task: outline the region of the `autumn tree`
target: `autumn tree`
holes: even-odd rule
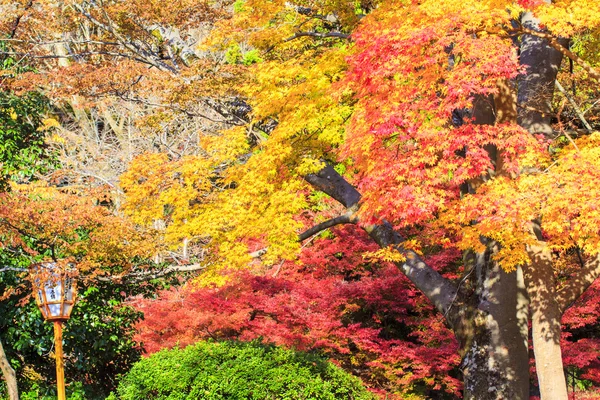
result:
[[[91,99],[111,95],[148,103],[153,94],[172,108],[205,103],[239,123],[234,128],[208,136],[197,144],[203,150],[188,159],[173,160],[160,155],[140,156],[122,179],[127,211],[139,224],[170,216],[170,241],[188,238],[207,244],[213,265],[247,267],[258,254],[266,265],[294,256],[302,241],[323,228],[342,223],[359,224],[382,248],[379,256],[395,260],[401,272],[417,286],[444,317],[460,344],[466,399],[528,398],[527,325],[531,321],[542,398],[566,398],[559,343],[561,314],[589,287],[599,272],[596,198],[598,137],[575,99],[556,80],[564,56],[574,63],[572,80],[586,88],[581,102],[588,107],[596,100],[592,82],[600,77],[594,66],[600,10],[595,2],[573,0],[554,3],[511,1],[262,2],[250,0],[233,4],[234,18],[222,20],[194,64],[182,56],[186,47],[160,33],[168,26],[190,29],[189,20],[213,24],[224,5],[178,2],[166,11],[160,4],[69,2],[58,8],[17,4],[4,18],[4,29],[19,46],[18,54],[40,59],[67,59],[69,65],[40,65],[40,71],[64,71],[52,83],[44,73],[32,73],[26,78],[7,81],[14,90],[35,83],[57,98],[77,92]],[[464,274],[457,280],[445,278],[420,258],[419,248],[457,248],[465,252]],[[339,202],[340,215],[303,232],[305,225],[298,217],[313,201],[308,195],[315,188]],[[31,40],[33,22],[43,20],[50,9],[59,17],[34,36],[42,41]],[[555,282],[554,274],[561,262],[580,264],[570,277]],[[555,111],[552,107],[556,85],[568,102]],[[239,104],[235,97],[244,97],[241,115],[223,110],[223,105]],[[565,110],[578,118],[568,126],[562,124]],[[58,35],[70,46],[55,46]],[[562,116],[557,127],[552,124],[555,115]],[[567,37],[579,46],[570,50]],[[161,197],[158,205],[150,201],[151,196]]]
[[[261,338],[265,342],[300,350],[320,353],[363,380],[373,392],[389,398],[455,398],[461,386],[458,369],[457,343],[444,325],[444,320],[392,263],[364,259],[363,254],[377,252],[377,245],[359,228],[347,226],[332,231],[322,238],[317,238],[299,254],[300,263],[290,261],[273,266],[263,274],[233,270],[225,273],[226,283],[219,287],[193,284],[161,292],[157,299],[136,300],[136,308],[144,312],[145,319],[138,324],[138,340],[144,343],[146,350],[151,354],[161,349],[192,344],[200,340],[216,340],[233,339],[246,341]],[[428,256],[428,262],[447,276],[456,273],[455,266],[462,259],[459,251],[453,249]]]

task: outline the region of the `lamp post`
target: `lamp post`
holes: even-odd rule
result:
[[[32,274],[33,291],[36,302],[43,316],[46,321],[53,321],[54,325],[54,331],[56,362],[57,388],[58,400],[66,400],[62,343],[62,323],[69,319],[73,307],[76,300],[76,283],[69,271],[58,267],[55,263],[39,263],[31,266],[30,270]]]

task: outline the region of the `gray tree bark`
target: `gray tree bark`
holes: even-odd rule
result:
[[[505,272],[497,262],[490,258],[498,249],[498,245],[491,241],[485,254],[477,254],[475,262],[477,307],[472,318],[472,335],[462,364],[464,379],[464,398],[469,400],[484,399],[488,400],[513,399],[529,399],[529,359],[527,342],[528,338],[528,300],[521,270],[509,273]]]

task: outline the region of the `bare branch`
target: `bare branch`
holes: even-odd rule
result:
[[[25,272],[28,270],[24,268],[10,267],[3,267],[1,268],[0,269],[0,273],[7,271],[21,272]]]
[[[585,118],[583,113],[574,100],[566,91],[563,86],[562,86],[558,80],[556,80],[555,85],[557,88],[561,93],[569,102],[573,107],[577,115],[585,127],[588,133],[592,133],[592,128],[589,124]]]
[[[4,55],[13,56],[17,56],[32,59],[67,59],[90,56],[93,55],[104,55],[112,57],[118,57],[125,58],[140,62],[148,65],[155,66],[155,64],[148,62],[146,58],[142,58],[130,54],[113,52],[107,51],[86,51],[88,52],[74,53],[61,55],[59,54],[35,55],[30,53],[20,52],[0,52],[0,54]]]
[[[173,111],[182,113],[189,117],[197,117],[202,118],[215,123],[223,123],[227,124],[240,126],[242,124],[238,124],[230,120],[216,120],[204,114],[190,111],[184,108],[170,104],[162,103],[157,103],[146,100],[140,98],[127,96],[117,93],[115,96],[123,100],[145,105],[147,106],[164,108],[173,110]]]
[[[335,38],[346,39],[350,39],[350,35],[335,31],[322,33],[320,32],[315,32],[307,31],[305,32],[298,32],[294,34],[294,35],[290,37],[285,39],[284,42],[288,42],[296,39],[302,37],[325,38],[330,38],[328,37]]]
[[[202,270],[208,267],[211,264],[191,264],[189,265],[173,265],[159,271],[141,271],[129,273],[129,274],[105,277],[98,277],[97,280],[104,282],[117,282],[125,280],[129,283],[139,283],[160,278],[172,273],[179,272],[192,272]]]
[[[179,70],[158,60],[158,57],[153,57],[149,56],[148,52],[144,51],[121,35],[114,27],[109,24],[105,24],[97,19],[84,9],[81,5],[74,3],[73,6],[75,10],[87,18],[92,23],[99,28],[110,34],[121,43],[121,45],[140,57],[144,62],[157,68],[163,71],[166,71],[177,74]]]

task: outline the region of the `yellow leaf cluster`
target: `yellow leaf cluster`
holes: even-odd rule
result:
[[[393,262],[397,263],[406,261],[406,257],[400,252],[392,246],[388,246],[373,252],[367,252],[362,255],[364,259],[370,262],[384,261],[385,262]]]
[[[535,220],[540,222],[544,239],[552,250],[564,251],[576,246],[589,255],[600,253],[600,207],[597,200],[600,193],[600,132],[576,140],[576,146],[570,145],[557,152],[552,163],[540,161],[540,169],[513,179],[497,177],[488,181],[479,188],[476,194],[469,194],[443,212],[436,224],[440,227],[449,228],[459,237],[458,246],[463,249],[484,250],[479,237],[486,237],[497,241],[501,248],[495,257],[502,263],[502,267],[508,271],[529,261],[525,246],[536,244],[532,229],[531,222]]]
[[[540,19],[543,24],[547,28],[556,36],[569,37],[585,32],[597,32],[600,28],[600,2],[593,0],[559,0],[554,1],[550,4],[545,4],[536,9],[535,13]]]

